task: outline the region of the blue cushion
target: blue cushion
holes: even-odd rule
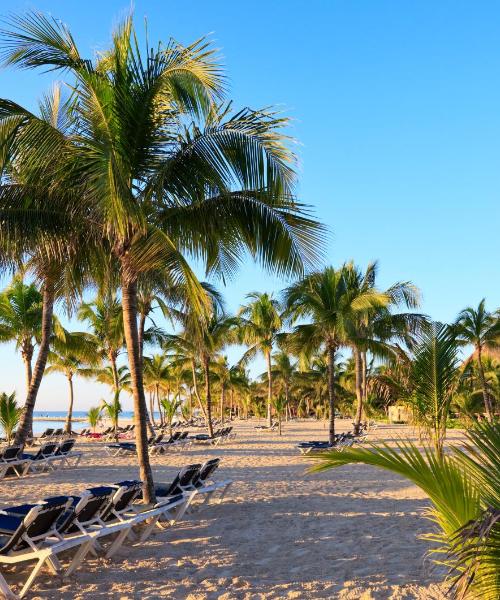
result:
[[[0,533],[11,533],[17,530],[17,529],[23,520],[23,516],[5,515],[0,514]]]

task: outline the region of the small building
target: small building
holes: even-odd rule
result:
[[[412,419],[412,415],[411,410],[404,406],[400,405],[396,405],[394,406],[390,406],[388,410],[388,418],[391,423],[409,423]]]

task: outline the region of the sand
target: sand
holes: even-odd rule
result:
[[[335,598],[340,600],[405,599],[441,599],[443,574],[425,555],[430,545],[417,537],[431,529],[431,524],[421,515],[428,502],[417,487],[387,472],[362,465],[347,466],[321,474],[306,474],[308,463],[294,447],[298,441],[326,438],[323,422],[297,422],[285,424],[282,438],[276,433],[255,430],[256,421],[236,421],[237,438],[217,447],[193,446],[184,452],[152,457],[155,481],[169,482],[180,466],[218,456],[222,458],[219,477],[233,479],[235,483],[223,504],[210,506],[167,531],[159,531],[141,548],[128,543],[112,561],[90,558],[70,580],[63,583],[44,573],[35,584],[31,597],[42,599],[148,599],[227,600]],[[136,457],[107,457],[99,442],[81,443],[84,454],[79,468],[0,483],[1,506],[56,494],[75,493],[91,484],[107,483],[138,476]],[[409,427],[382,425],[369,435],[371,439],[416,438]],[[15,572],[7,572],[8,582],[16,581]],[[347,429],[350,423],[345,422],[339,429]]]

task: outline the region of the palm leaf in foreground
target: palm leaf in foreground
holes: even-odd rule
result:
[[[455,449],[451,452],[442,454],[427,446],[421,451],[412,443],[405,441],[397,441],[394,446],[372,444],[363,448],[347,448],[342,452],[331,451],[312,458],[318,462],[311,470],[317,472],[352,463],[360,463],[383,468],[409,479],[428,495],[433,505],[425,515],[436,524],[438,529],[423,537],[438,544],[430,551],[437,555],[435,561],[448,566],[453,581],[449,591],[456,598],[479,598],[493,600],[500,596],[500,500],[500,424],[482,423],[467,433],[468,441],[464,449]]]

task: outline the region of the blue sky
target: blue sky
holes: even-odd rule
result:
[[[260,107],[278,104],[294,121],[291,133],[300,141],[300,199],[314,207],[316,216],[332,231],[326,249],[328,263],[338,264],[351,257],[362,266],[374,258],[380,261],[380,286],[386,286],[397,280],[411,280],[423,290],[423,311],[440,320],[451,321],[460,309],[485,297],[490,308],[500,306],[498,234],[500,221],[500,40],[498,33],[500,6],[497,2],[423,1],[414,3],[382,0],[353,2],[329,0],[239,3],[219,0],[184,2],[137,1],[134,8],[138,28],[147,16],[150,40],[174,38],[185,44],[208,33],[223,55],[230,82],[230,95],[238,106]],[[106,46],[113,25],[131,6],[119,0],[72,2],[58,0],[33,2],[3,0],[0,6],[1,15],[35,9],[50,13],[69,24],[81,48],[90,53]],[[0,73],[0,94],[34,108],[36,98],[51,84],[52,76],[3,69]],[[225,291],[229,308],[234,310],[251,290],[279,290],[283,283],[247,264]],[[11,346],[0,346],[0,389],[24,393],[22,362]],[[66,404],[65,379],[51,374],[41,385],[39,409],[63,409]],[[101,387],[85,382],[76,382],[76,409],[86,409],[106,393]]]

